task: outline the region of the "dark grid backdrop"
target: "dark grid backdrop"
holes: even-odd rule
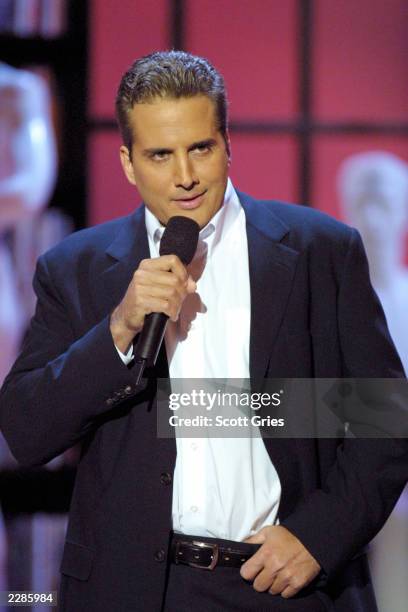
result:
[[[114,13],[113,0],[95,1],[91,3],[90,36],[91,41],[89,127],[90,184],[88,218],[91,224],[131,211],[138,201],[134,191],[125,184],[118,163],[116,125],[113,115],[113,100],[121,72],[136,57],[160,48],[178,48],[207,56],[225,75],[231,101],[232,178],[238,186],[256,196],[278,198],[315,206],[339,217],[335,186],[337,166],[345,156],[359,150],[386,149],[408,159],[408,81],[407,77],[408,37],[408,6],[404,0],[361,0],[357,3],[340,3],[335,0],[220,0],[153,0],[148,4],[135,0],[124,0],[120,16]],[[109,34],[105,28],[109,20]]]

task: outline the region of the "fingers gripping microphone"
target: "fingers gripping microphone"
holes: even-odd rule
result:
[[[196,250],[199,236],[199,226],[195,221],[189,218],[181,216],[175,216],[170,218],[163,234],[160,245],[160,256],[172,254],[177,255],[184,265],[188,265],[192,260]],[[168,316],[163,313],[151,313],[145,317],[144,324],[135,349],[134,354],[136,364],[138,364],[137,383],[139,382],[145,367],[150,366],[155,364],[165,332]]]

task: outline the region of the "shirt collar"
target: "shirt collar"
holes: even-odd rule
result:
[[[224,236],[228,233],[239,213],[241,206],[236,192],[229,177],[228,179],[222,206],[204,228],[200,230],[199,236],[199,240],[207,242],[208,251],[208,255],[210,255]],[[159,251],[159,245],[165,228],[160,222],[146,206],[145,209],[145,221],[149,242],[154,245],[158,255]]]

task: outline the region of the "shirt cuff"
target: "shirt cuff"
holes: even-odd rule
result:
[[[122,353],[116,345],[115,346],[116,349],[121,359],[125,365],[128,365],[132,360],[134,356],[133,353],[133,344],[131,344],[130,348],[126,354]]]

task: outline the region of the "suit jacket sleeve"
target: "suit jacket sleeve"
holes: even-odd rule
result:
[[[34,281],[34,288],[38,298],[36,311],[23,344],[22,352],[5,381],[0,396],[0,425],[6,439],[17,460],[24,465],[36,465],[44,463],[79,441],[109,413],[118,409],[117,404],[129,398],[135,403],[135,396],[146,384],[136,389],[132,372],[124,365],[114,345],[109,328],[109,315],[79,338],[75,338],[66,307],[49,272],[46,255],[39,260]]]
[[[363,547],[376,535],[390,514],[408,478],[408,442],[403,439],[359,439],[347,438],[338,446],[336,459],[324,480],[322,487],[310,494],[282,524],[298,537],[320,564],[328,578],[360,552]],[[366,257],[358,233],[352,231],[338,292],[338,323],[344,372],[345,377],[373,378],[404,377],[403,369],[388,333],[384,316],[377,297],[370,284]]]

